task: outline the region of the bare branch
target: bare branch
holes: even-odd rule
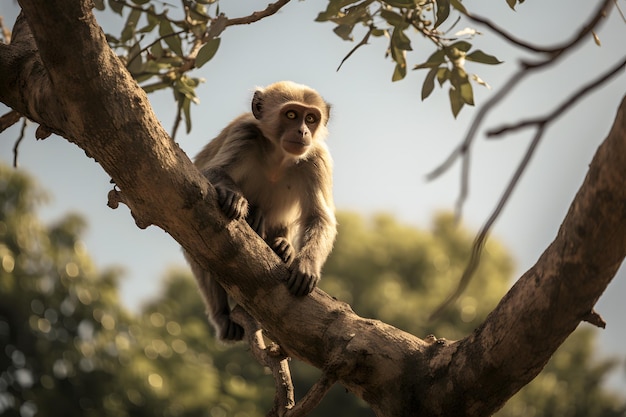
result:
[[[275,381],[276,391],[273,408],[267,415],[281,417],[285,416],[287,412],[293,408],[295,404],[294,395],[294,389],[291,377],[288,363],[289,359],[276,343],[272,343],[268,348],[263,337],[263,332],[257,320],[255,319],[240,306],[236,306],[232,313],[233,320],[242,326],[253,356],[262,366],[268,367],[271,371]]]
[[[483,249],[487,239],[489,231],[499,216],[508,201],[518,182],[524,172],[540,141],[543,136],[545,125],[541,125],[536,133],[527,150],[524,156],[520,162],[512,178],[507,186],[496,207],[477,235],[474,241],[469,261],[460,279],[456,289],[435,311],[430,317],[430,320],[434,320],[452,303],[461,295],[468,285],[473,275],[479,264]]]
[[[18,166],[18,148],[25,136],[25,130],[27,125],[28,119],[24,118],[18,139],[16,141],[13,148],[13,154],[14,156],[13,161],[13,165],[16,169]]]
[[[606,0],[600,6],[589,22],[584,26],[568,41],[560,45],[549,47],[539,46],[530,44],[515,37],[496,25],[488,19],[468,13],[464,13],[469,19],[475,22],[486,26],[498,35],[517,46],[536,53],[559,54],[575,45],[589,34],[602,18],[607,17],[608,9],[615,0]]]
[[[493,137],[531,126],[535,126],[552,123],[561,115],[585,96],[610,79],[617,74],[621,70],[626,67],[626,56],[619,63],[596,79],[578,90],[578,91],[562,102],[563,103],[545,117],[523,120],[514,124],[491,130],[485,134],[489,137]]]
[[[19,121],[22,116],[21,114],[14,110],[12,110],[7,113],[1,116],[0,117],[0,133],[7,129]]]
[[[605,0],[591,18],[571,40],[563,44],[556,50],[550,51],[550,57],[537,62],[522,61],[520,65],[520,69],[512,75],[499,92],[486,102],[484,106],[478,111],[463,141],[440,166],[427,175],[428,180],[434,179],[450,168],[457,159],[461,158],[462,167],[461,172],[461,186],[456,205],[456,215],[458,219],[461,215],[463,206],[469,193],[469,170],[471,146],[484,119],[495,106],[512,91],[515,86],[525,77],[536,71],[555,65],[561,57],[572,51],[593,29],[599,25],[601,19],[605,17],[612,0]],[[431,318],[435,318],[463,292],[476,269],[488,232],[506,204],[542,136],[545,129],[545,124],[539,124],[537,133],[493,212],[481,229],[474,242],[470,259],[453,294],[436,309]],[[574,96],[575,101],[597,86],[592,87],[587,86],[580,91],[580,97]],[[599,79],[603,81],[613,75],[613,70]],[[566,102],[558,110],[563,107],[562,111],[571,105]],[[619,67],[614,70],[618,71]]]
[[[253,12],[251,15],[244,17],[228,19],[225,26],[229,26],[246,24],[250,24],[272,15],[278,12],[281,8],[287,4],[291,0],[279,0],[274,3],[269,4],[264,10],[260,11]]]
[[[358,49],[363,46],[366,45],[373,30],[373,28],[370,28],[370,29],[366,34],[362,40],[351,50],[349,52],[342,60],[336,71],[339,71],[342,66],[347,59]]]
[[[284,417],[299,417],[308,415],[320,402],[334,384],[337,379],[329,377],[327,373],[324,373],[320,378],[307,393],[293,408],[286,413]]]

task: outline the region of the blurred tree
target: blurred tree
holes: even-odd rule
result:
[[[441,214],[435,218],[432,232],[419,230],[399,223],[388,215],[378,215],[368,220],[354,213],[338,213],[340,231],[334,250],[326,264],[321,288],[349,303],[360,314],[382,320],[418,335],[447,334],[463,337],[481,323],[508,288],[513,269],[513,261],[501,244],[493,240],[487,244],[485,257],[471,285],[445,316],[433,324],[424,320],[442,296],[449,293],[456,283],[455,278],[470,255],[473,233],[455,225],[453,215]],[[187,350],[178,352],[181,357],[190,355],[192,374],[174,365],[182,359],[166,355],[158,360],[162,374],[171,381],[173,402],[187,396],[195,399],[195,404],[186,403],[184,415],[195,416],[194,407],[200,412],[207,408],[220,415],[263,416],[271,406],[273,383],[248,353],[245,345],[223,346],[215,342],[204,318],[204,306],[188,271],[171,271],[167,278],[161,295],[143,308],[143,328],[153,328],[151,336],[173,347],[177,340],[185,344]],[[606,390],[602,384],[617,362],[610,360],[598,362],[593,360],[593,343],[595,332],[586,327],[576,332],[557,352],[544,371],[527,387],[514,397],[498,415],[503,417],[526,416],[621,416],[626,410],[626,400]],[[367,405],[338,386],[334,387],[311,416],[374,416]],[[298,397],[319,378],[320,371],[294,359],[293,376]],[[217,400],[207,393],[211,390],[203,383],[198,383],[200,364],[213,363],[219,374],[217,389],[220,394]]]
[[[219,416],[261,417],[271,408],[274,387],[271,377],[250,356],[246,345],[225,346],[216,342],[204,317],[204,306],[189,271],[172,270],[164,281],[162,293],[134,316],[119,305],[117,270],[98,275],[79,238],[86,225],[78,216],[70,215],[51,227],[45,227],[36,217],[35,206],[45,198],[26,175],[0,165],[0,347],[0,416]],[[339,213],[340,233],[333,253],[327,263],[322,287],[350,304],[361,314],[380,319],[419,335],[444,334],[462,337],[480,323],[507,289],[514,264],[502,245],[492,240],[487,244],[485,257],[472,284],[449,312],[434,324],[423,321],[439,299],[455,285],[455,278],[469,255],[473,234],[455,225],[453,217],[444,213],[435,218],[432,233],[401,224],[388,215],[379,215],[367,220],[353,213]],[[603,388],[602,382],[617,363],[611,360],[597,362],[592,359],[594,332],[587,327],[575,333],[558,351],[542,373],[507,404],[499,414],[503,417],[530,416],[561,416],[618,417],[626,412],[626,401]],[[365,416],[374,414],[364,402],[336,385],[311,416]],[[319,371],[296,360],[294,376],[298,396],[319,377]]]
[[[296,303],[307,310],[279,310],[284,288],[278,285],[279,275],[287,273],[284,265],[248,227],[227,227],[215,202],[215,194],[151,111],[145,92],[172,87],[179,106],[175,126],[184,118],[190,130],[189,109],[199,82],[186,74],[210,60],[218,50],[220,34],[230,25],[251,23],[274,13],[290,1],[280,0],[244,18],[226,18],[214,0],[181,1],[184,16],[167,16],[168,3],[159,11],[145,0],[106,2],[114,10],[129,9],[121,37],[107,41],[91,10],[95,4],[102,10],[105,2],[86,0],[19,0],[22,11],[11,33],[3,30],[0,45],[0,100],[13,110],[0,119],[0,130],[23,118],[38,122],[37,138],[58,134],[76,144],[105,169],[116,185],[109,199],[110,206],[128,205],[138,227],[159,226],[175,238],[203,267],[226,271],[221,282],[269,330],[285,350],[327,371],[325,380],[339,379],[349,390],[364,399],[381,416],[412,415],[484,415],[493,413],[540,372],[554,352],[584,319],[601,326],[604,320],[592,309],[626,255],[626,223],[623,215],[626,175],[626,99],[620,104],[614,125],[591,163],[588,175],[552,244],[472,334],[455,344],[431,337],[423,340],[382,323],[365,320],[320,292]],[[123,313],[109,308],[115,284],[86,275],[73,296],[86,308],[61,310],[67,295],[58,294],[58,304],[39,304],[4,311],[6,335],[13,335],[27,322],[32,343],[19,343],[5,351],[9,369],[3,377],[8,407],[29,415],[37,405],[27,396],[40,386],[50,386],[46,371],[63,381],[70,381],[79,394],[106,385],[85,383],[96,376],[108,383],[116,366],[129,365],[120,373],[138,383],[132,394],[112,386],[101,403],[91,403],[88,394],[78,396],[80,409],[107,410],[145,403],[169,414],[179,411],[162,406],[171,388],[150,359],[144,360],[134,342],[144,336],[134,324],[123,327]],[[541,57],[524,61],[499,93],[477,114],[465,140],[431,176],[437,176],[460,158],[464,174],[469,166],[471,144],[486,114],[526,76],[550,67],[592,35],[599,43],[595,31],[615,1],[603,0],[571,40],[552,46],[540,47],[518,39],[468,11],[459,0],[417,2],[407,0],[353,1],[333,0],[317,20],[333,21],[337,35],[349,40],[355,25],[367,27],[367,34],[358,45],[366,45],[368,37],[390,35],[389,54],[396,64],[393,80],[406,76],[405,53],[413,48],[406,32],[417,31],[433,42],[437,51],[415,69],[427,69],[421,97],[431,95],[436,81],[448,89],[453,115],[474,102],[472,80],[465,70],[464,61],[498,64],[497,58],[472,48],[462,32],[449,36],[438,29],[450,16],[451,7],[472,21],[480,22],[511,43]],[[6,245],[7,294],[24,284],[42,297],[82,276],[74,239],[78,222],[70,218],[35,241],[17,232],[14,246]],[[622,71],[626,61],[624,57],[574,93],[543,118],[525,120],[488,133],[493,136],[531,126],[536,132],[507,189],[480,235],[485,237],[550,124],[585,95]],[[405,328],[419,325],[408,307],[424,298],[398,277],[405,269],[381,270],[374,283],[376,291],[362,290],[363,299],[379,304],[381,316],[398,319]],[[479,310],[478,303],[466,298],[446,319],[460,318],[469,325]],[[73,348],[88,358],[54,356],[54,346],[66,333],[74,342]],[[153,347],[142,352],[149,359],[169,354],[167,347],[153,339]],[[45,350],[53,361],[38,369],[26,361]],[[260,277],[242,289],[235,277]],[[399,253],[389,252],[376,266],[394,262]],[[119,325],[128,335],[119,340],[109,338]],[[18,272],[34,276],[28,285],[15,278]],[[223,262],[234,254],[246,256],[246,262]],[[425,279],[435,290],[447,280]],[[128,52],[118,57],[108,44]],[[156,327],[160,316],[150,313],[149,320]],[[64,318],[72,316],[75,327],[66,327]],[[442,334],[451,339],[455,334],[452,326]],[[416,369],[430,377],[427,381],[416,377]],[[152,82],[140,90],[136,80]],[[445,257],[456,258],[453,245]],[[511,8],[522,1],[506,0]],[[247,387],[237,386],[237,392],[247,393]],[[405,290],[408,298],[393,297]],[[63,251],[48,249],[58,243]]]
[[[110,270],[101,274],[97,273],[79,237],[86,225],[79,216],[69,215],[51,227],[44,226],[36,217],[35,207],[44,197],[27,176],[0,164],[0,347],[0,416],[129,416],[156,415],[157,410],[166,408],[170,401],[161,395],[143,354],[138,354],[136,334],[140,333],[140,328],[119,304],[118,289],[118,271]]]

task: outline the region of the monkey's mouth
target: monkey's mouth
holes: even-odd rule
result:
[[[284,148],[288,153],[299,156],[303,154],[307,151],[310,146],[309,142],[303,141],[286,140],[288,141],[283,142]]]

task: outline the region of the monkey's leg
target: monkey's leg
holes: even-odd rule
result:
[[[211,278],[204,282],[207,299],[207,311],[210,319],[216,331],[217,335],[220,340],[231,341],[237,341],[243,338],[244,331],[242,327],[236,323],[232,321],[230,314],[230,307],[228,301],[228,295],[221,285]]]

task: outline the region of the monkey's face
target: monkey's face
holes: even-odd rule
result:
[[[280,125],[280,143],[283,149],[288,153],[295,156],[302,156],[308,151],[312,144],[322,122],[322,114],[319,108],[314,106],[308,106],[297,103],[287,103],[281,107],[279,115]]]

